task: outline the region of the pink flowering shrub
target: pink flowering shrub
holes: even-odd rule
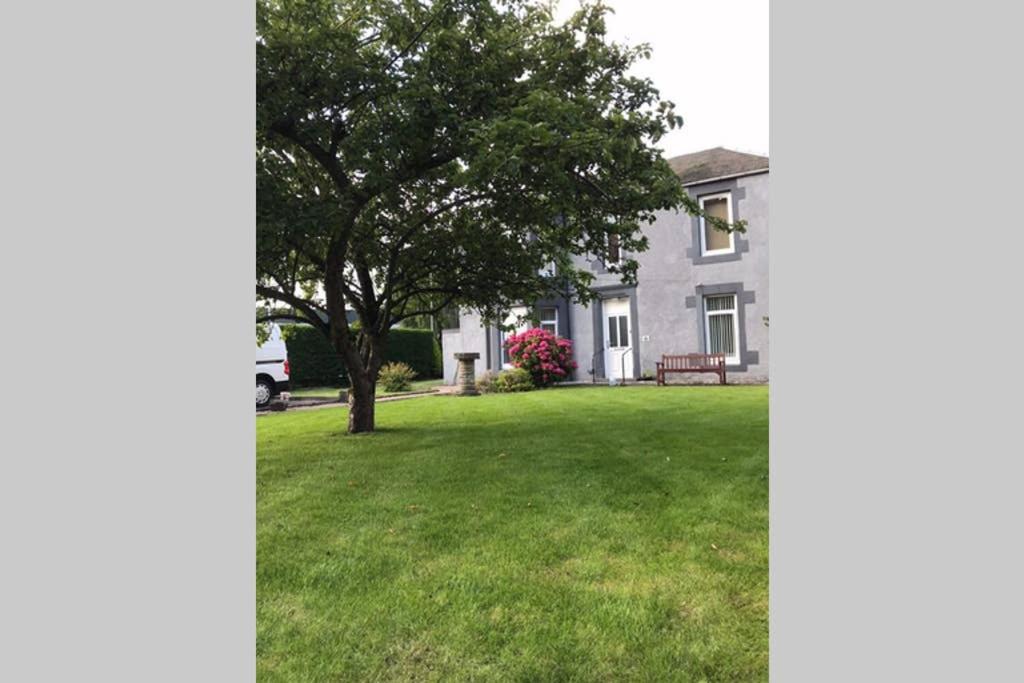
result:
[[[571,371],[577,367],[577,363],[572,357],[572,342],[540,328],[534,328],[508,337],[504,343],[513,366],[527,370],[536,386],[543,387],[567,379]]]

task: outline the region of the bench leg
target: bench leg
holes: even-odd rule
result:
[[[723,364],[723,366],[720,366],[719,374],[720,378],[720,381],[721,385],[726,385],[726,373],[725,369]]]

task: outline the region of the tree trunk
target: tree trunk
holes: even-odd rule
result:
[[[348,371],[350,386],[348,393],[348,430],[349,434],[372,432],[375,428],[375,402],[376,384],[383,356],[383,346],[380,340],[373,340],[373,349],[364,360],[362,354],[355,351],[350,344],[346,347],[342,357]]]
[[[348,407],[349,411],[348,430],[350,434],[374,431],[375,423],[375,383],[364,380],[358,381],[352,380],[348,395]]]
[[[348,430],[349,434],[372,432],[375,428],[375,391],[380,365],[377,355],[369,354],[365,359],[349,338],[347,330],[334,336],[335,348],[339,354],[348,373],[350,387],[348,391]]]
[[[377,314],[376,301],[372,300],[373,306],[366,305],[372,312],[372,317],[361,315],[363,330],[354,340],[347,319],[343,294],[338,283],[342,281],[344,261],[333,244],[329,252],[326,266],[327,276],[324,283],[327,314],[329,318],[328,335],[332,346],[340,357],[348,373],[350,385],[348,393],[348,434],[371,432],[375,430],[375,388],[386,344],[387,332],[376,333]],[[364,289],[372,297],[372,281]]]

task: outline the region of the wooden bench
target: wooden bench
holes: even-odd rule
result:
[[[670,372],[689,373],[714,373],[719,376],[721,384],[726,384],[725,354],[721,353],[713,354],[695,354],[671,355],[662,355],[662,360],[656,363],[656,377],[658,386],[666,384],[665,375]]]

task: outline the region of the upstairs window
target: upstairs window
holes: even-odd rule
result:
[[[615,265],[619,263],[621,257],[620,240],[620,236],[615,233],[609,233],[606,240],[607,246],[605,258],[606,265]]]
[[[702,248],[702,255],[709,256],[734,253],[735,247],[733,233],[718,230],[701,215],[700,221]],[[699,205],[704,212],[714,218],[718,218],[731,224],[733,222],[730,192],[704,196],[699,199]]]

